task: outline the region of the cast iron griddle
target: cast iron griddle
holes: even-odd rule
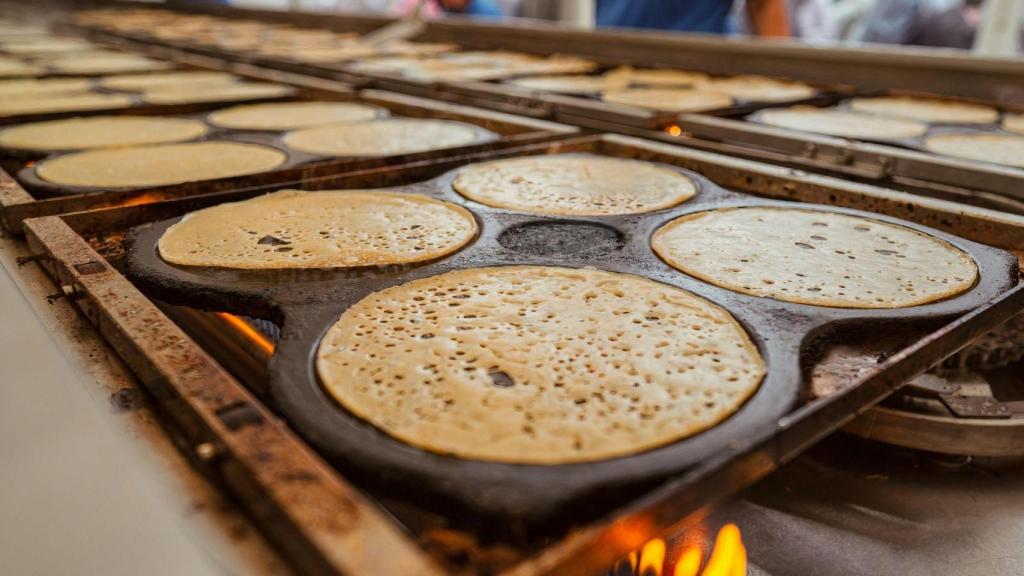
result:
[[[289,423],[328,459],[369,484],[425,505],[466,513],[458,519],[486,527],[542,526],[548,528],[560,521],[597,516],[644,488],[703,461],[739,449],[733,443],[783,425],[781,421],[807,395],[800,359],[816,346],[851,327],[882,330],[930,326],[972,310],[1016,284],[1017,260],[1006,252],[890,217],[846,209],[766,200],[728,191],[695,173],[667,166],[692,178],[700,186],[696,197],[676,207],[646,214],[602,217],[550,218],[492,208],[461,197],[451,188],[458,169],[426,182],[394,188],[463,205],[475,214],[481,231],[475,241],[454,255],[422,265],[326,270],[247,271],[172,266],[158,256],[156,242],[176,218],[138,227],[129,233],[126,272],[146,293],[172,303],[268,318],[283,324],[282,336],[269,367],[272,402]],[[642,276],[691,291],[728,309],[748,331],[764,358],[768,372],[759,390],[740,410],[719,425],[686,439],[635,455],[588,463],[549,466],[505,464],[465,460],[422,450],[396,440],[343,409],[320,386],[314,364],[319,340],[345,309],[368,294],[387,287],[457,269],[504,265],[588,266]],[[895,310],[859,310],[810,306],[745,295],[707,284],[667,266],[648,246],[653,231],[680,215],[717,208],[740,206],[782,206],[858,215],[915,229],[945,240],[972,255],[980,270],[980,281],[967,293],[936,303]]]
[[[226,129],[211,125],[208,134],[187,142],[218,141],[255,144],[280,151],[286,155],[286,161],[281,165],[261,173],[207,180],[207,182],[233,182],[236,188],[257,179],[262,175],[287,172],[313,163],[346,159],[354,160],[368,158],[364,156],[333,156],[310,153],[290,148],[285,142],[285,137],[288,131],[267,131]],[[26,189],[40,196],[48,197],[112,191],[139,190],[163,187],[153,186],[119,187],[75,186],[52,183],[39,177],[37,170],[39,163],[31,163],[18,171],[17,178]],[[471,129],[475,134],[475,140],[468,144],[444,150],[450,153],[455,153],[462,149],[492,142],[500,139],[501,135],[474,124],[451,120],[447,120]],[[437,152],[437,150],[424,151],[385,156],[397,163],[402,163],[414,156],[427,152]],[[73,152],[52,154],[40,162]]]

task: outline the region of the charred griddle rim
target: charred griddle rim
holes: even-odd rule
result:
[[[546,218],[487,207],[463,198],[451,187],[459,168],[428,182],[393,188],[463,205],[477,216],[482,232],[475,242],[442,260],[397,270],[241,271],[173,266],[160,259],[155,246],[166,229],[181,219],[174,218],[131,230],[127,240],[126,274],[145,291],[170,302],[252,316],[272,310],[274,318],[283,319],[283,334],[270,364],[270,391],[276,405],[298,432],[343,469],[388,486],[427,507],[442,504],[484,525],[496,522],[525,531],[542,524],[548,529],[569,518],[577,519],[629,493],[630,488],[654,482],[728,450],[735,439],[755,436],[785,415],[804,392],[800,366],[802,345],[834,324],[884,327],[888,324],[933,321],[968,312],[1014,285],[1017,277],[1017,259],[1001,251],[894,218],[839,208],[758,199],[726,191],[701,175],[665,165],[695,180],[700,190],[694,198],[675,207],[651,213],[627,216]],[[699,434],[636,455],[595,462],[555,466],[507,465],[442,456],[400,442],[342,408],[321,386],[313,363],[321,338],[345,309],[372,292],[417,279],[473,267],[528,264],[596,268],[634,274],[691,291],[728,309],[749,332],[765,358],[769,373],[758,392],[730,418]],[[941,239],[970,255],[979,267],[980,281],[967,292],[937,303],[892,310],[860,310],[811,306],[743,295],[679,273],[660,260],[649,247],[651,234],[668,222],[685,214],[742,206],[788,207],[855,215],[907,227]],[[497,244],[498,233],[514,225],[552,220],[609,225],[629,239],[621,250],[595,258],[551,258],[511,253]]]
[[[937,331],[918,344],[888,359],[881,367],[899,369],[897,373],[876,372],[865,376],[861,384],[808,407],[802,424],[787,420],[780,423],[779,438],[749,441],[749,449],[739,450],[732,466],[719,460],[661,487],[640,500],[551,544],[539,556],[502,573],[517,576],[548,574],[591,576],[650,539],[695,521],[708,506],[735,493],[783,464],[804,448],[897,388],[906,380],[999,323],[1004,316],[1024,305],[1024,291],[1019,287],[986,308],[970,314]],[[140,336],[135,332],[156,308],[141,296],[129,309],[111,308],[121,295],[102,291],[82,292],[67,282],[70,270],[102,260],[82,241],[82,235],[96,235],[231,200],[249,197],[258,192],[247,191],[168,200],[158,203],[42,218],[26,223],[33,250],[60,283],[66,285],[75,302],[138,373],[146,375],[146,384],[182,388],[181,365],[173,362],[151,367],[160,349],[153,346],[140,347],[134,342],[159,342],[169,325],[160,322]],[[734,188],[754,187],[773,197],[825,201],[831,196],[841,204],[860,206],[957,231],[975,241],[1024,248],[1024,223],[1018,218],[1003,219],[999,214],[813,175],[632,138],[609,136],[581,138],[576,142],[599,140],[612,151],[628,144],[683,158],[691,169],[714,157],[723,164],[714,177]],[[271,501],[248,489],[235,492],[264,525],[277,526],[266,504],[291,510],[303,501]],[[161,403],[184,413],[205,413],[202,391],[193,391],[180,403],[172,396],[156,396]],[[376,169],[345,177],[362,186],[397,183],[393,170]],[[270,461],[245,452],[230,455],[243,461],[230,482],[247,482],[244,466],[273,466],[283,454],[275,452]],[[384,559],[422,559],[422,551],[405,547],[375,548],[372,542],[365,546],[388,553]],[[419,162],[402,170],[417,170],[430,177],[463,161]],[[336,566],[345,550],[329,544],[315,551]],[[375,561],[341,573],[374,573],[379,563]],[[305,538],[280,532],[272,534],[284,550],[297,551],[279,538]],[[295,529],[310,533],[318,526],[300,518]],[[205,356],[189,368],[198,370],[215,363]],[[115,329],[124,324],[134,329],[127,338]],[[306,560],[302,548],[290,557],[297,562]],[[476,156],[484,160],[503,153]],[[146,313],[141,323],[131,318]],[[412,569],[401,573],[431,573]],[[554,150],[564,145],[548,144]]]
[[[359,574],[374,573],[438,575],[442,573],[390,519],[328,466],[294,434],[128,282],[59,217],[51,216],[26,222],[29,245],[51,276],[64,288],[69,297],[126,362],[172,420],[190,448],[191,459],[238,497],[302,574]]]

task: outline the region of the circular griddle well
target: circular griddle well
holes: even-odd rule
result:
[[[800,360],[824,339],[853,325],[878,330],[939,321],[967,313],[1015,284],[1017,261],[1006,252],[891,217],[843,208],[769,200],[725,190],[697,173],[663,165],[693,179],[700,190],[692,199],[674,207],[646,214],[592,217],[546,217],[492,208],[460,196],[451,186],[461,167],[429,181],[386,189],[424,195],[463,206],[475,214],[480,230],[477,238],[455,254],[424,264],[350,269],[251,271],[170,265],[158,256],[157,241],[180,217],[140,226],[128,233],[125,272],[145,293],[173,304],[266,318],[282,324],[282,335],[269,366],[269,389],[273,407],[318,451],[348,474],[374,487],[426,506],[467,515],[459,520],[499,529],[511,526],[551,526],[560,521],[594,517],[647,486],[680,473],[700,462],[738,450],[734,442],[785,425],[783,418],[806,398],[806,383]],[[318,379],[314,362],[320,340],[344,310],[367,295],[387,287],[454,270],[503,265],[587,266],[636,275],[693,292],[727,309],[748,332],[764,358],[767,374],[758,391],[732,416],[702,433],[634,455],[587,463],[543,466],[470,461],[423,450],[399,441],[347,411],[325,392]],[[979,281],[969,291],[939,302],[909,308],[872,310],[819,307],[745,295],[699,281],[668,266],[650,248],[650,236],[664,224],[681,215],[718,208],[745,206],[791,207],[862,216],[924,232],[948,242],[970,255],[979,267]],[[526,226],[564,245],[561,254],[553,254],[534,243],[514,241]]]

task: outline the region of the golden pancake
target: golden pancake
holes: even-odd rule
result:
[[[206,85],[194,88],[189,86],[171,86],[155,88],[144,91],[142,95],[143,100],[149,104],[166,105],[253,100],[281,98],[295,94],[295,89],[285,85],[266,83],[234,83],[226,84]]]
[[[21,98],[0,100],[0,117],[7,117],[25,115],[73,112],[116,109],[130,106],[134,104],[134,99],[127,95],[90,93],[68,95],[60,94],[30,98]]]
[[[728,78],[712,79],[707,85],[707,89],[728,94],[739,101],[748,102],[783,102],[804,100],[816,96],[818,92],[814,87],[802,83],[757,76],[736,76]]]
[[[90,57],[83,57],[82,55],[68,56],[52,60],[47,63],[57,72],[68,74],[101,74],[123,72],[136,72],[150,70],[164,70],[174,66],[170,63],[151,59],[143,56],[131,54],[113,55],[104,54]]]
[[[633,88],[624,90],[613,91],[602,94],[602,100],[609,103],[618,104],[648,109],[672,112],[702,112],[730,108],[733,104],[733,98],[725,93],[700,89],[650,88]]]
[[[894,96],[891,97],[855,98],[849,101],[849,107],[855,111],[933,123],[992,123],[998,120],[998,111],[992,107],[976,104],[935,99],[904,96]]]
[[[239,77],[229,73],[212,71],[177,71],[175,72],[132,74],[102,77],[98,80],[102,87],[113,90],[132,91],[143,91],[156,88],[181,87],[196,90],[201,86],[233,84],[239,81]]]
[[[473,216],[462,207],[419,195],[377,191],[334,191],[304,192],[288,190],[236,203],[223,204],[188,214],[164,233],[158,244],[161,257],[173,264],[245,269],[300,268],[332,268],[414,263],[436,259],[456,251],[473,239],[478,229]]]
[[[807,106],[799,106],[794,108],[764,110],[756,116],[757,121],[772,126],[849,138],[886,140],[891,139],[912,139],[924,135],[928,129],[928,125],[915,121],[880,117],[834,109],[825,109]]]
[[[47,97],[53,95],[65,95],[85,93],[91,91],[92,81],[86,78],[50,78],[48,79],[28,79],[0,81],[0,99]]]
[[[628,85],[628,79],[605,76],[596,76],[576,75],[574,76],[535,76],[509,80],[508,84],[531,90],[546,92],[589,95],[624,88]]]
[[[1005,130],[1018,133],[1024,133],[1024,114],[1007,114],[1004,118],[1002,126]]]
[[[606,77],[630,84],[650,86],[669,87],[698,86],[706,82],[709,76],[705,73],[674,69],[652,69],[634,68],[630,66],[620,66],[606,73]]]
[[[41,65],[33,64],[11,59],[0,58],[0,78],[8,78],[30,76],[39,76],[46,73],[45,67]]]
[[[664,209],[686,201],[696,194],[697,187],[691,179],[669,168],[642,161],[587,155],[551,155],[497,160],[473,164],[461,169],[452,186],[459,194],[486,205],[530,213],[587,216],[642,213]]]
[[[658,230],[652,237],[652,247],[657,254],[676,269],[707,282],[738,292],[795,303],[846,308],[898,308],[922,305],[957,295],[971,288],[978,276],[977,266],[967,254],[946,242],[912,229],[864,217],[797,208],[751,207],[705,211],[677,218]]]
[[[36,166],[36,173],[41,179],[55,184],[71,186],[113,188],[158,186],[231,177],[264,172],[277,168],[286,162],[287,157],[283,152],[259,145],[230,142],[197,142],[77,152],[44,160]]]
[[[933,152],[956,157],[1017,167],[1024,167],[1024,137],[1012,135],[988,133],[968,133],[964,134],[945,134],[930,136],[924,142],[925,148]]]
[[[51,38],[25,39],[14,42],[5,42],[0,45],[0,51],[15,54],[33,55],[38,54],[79,52],[93,49],[95,45],[86,41],[74,38],[65,38],[49,37]]]
[[[765,374],[764,364],[747,334],[727,311],[691,293],[636,276],[597,270],[531,266],[516,266],[461,270],[409,282],[369,295],[344,312],[321,342],[315,361],[322,386],[343,407],[398,440],[429,451],[466,459],[522,464],[556,465],[600,460],[635,454],[690,437],[730,417],[758,388]]]
[[[292,149],[325,156],[386,156],[416,153],[465,146],[490,140],[497,136],[475,126],[453,121],[411,118],[393,118],[353,124],[343,124],[309,128],[288,133],[284,139],[285,144]]]
[[[349,102],[306,101],[302,102],[267,103],[238,106],[214,112],[209,115],[208,120],[211,124],[225,128],[261,130],[289,130],[336,123],[350,123],[367,121],[387,115],[387,110],[378,107]]]
[[[24,124],[0,130],[0,146],[13,149],[44,151],[77,150],[155,144],[192,140],[205,134],[208,130],[204,123],[190,119],[132,116],[94,116],[83,118],[74,118]]]

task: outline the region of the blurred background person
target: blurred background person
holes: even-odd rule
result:
[[[736,27],[730,15],[734,0],[595,0],[597,26],[628,27],[725,34],[735,31]],[[746,0],[746,11],[753,32],[759,36],[782,37],[791,35],[785,0]]]

